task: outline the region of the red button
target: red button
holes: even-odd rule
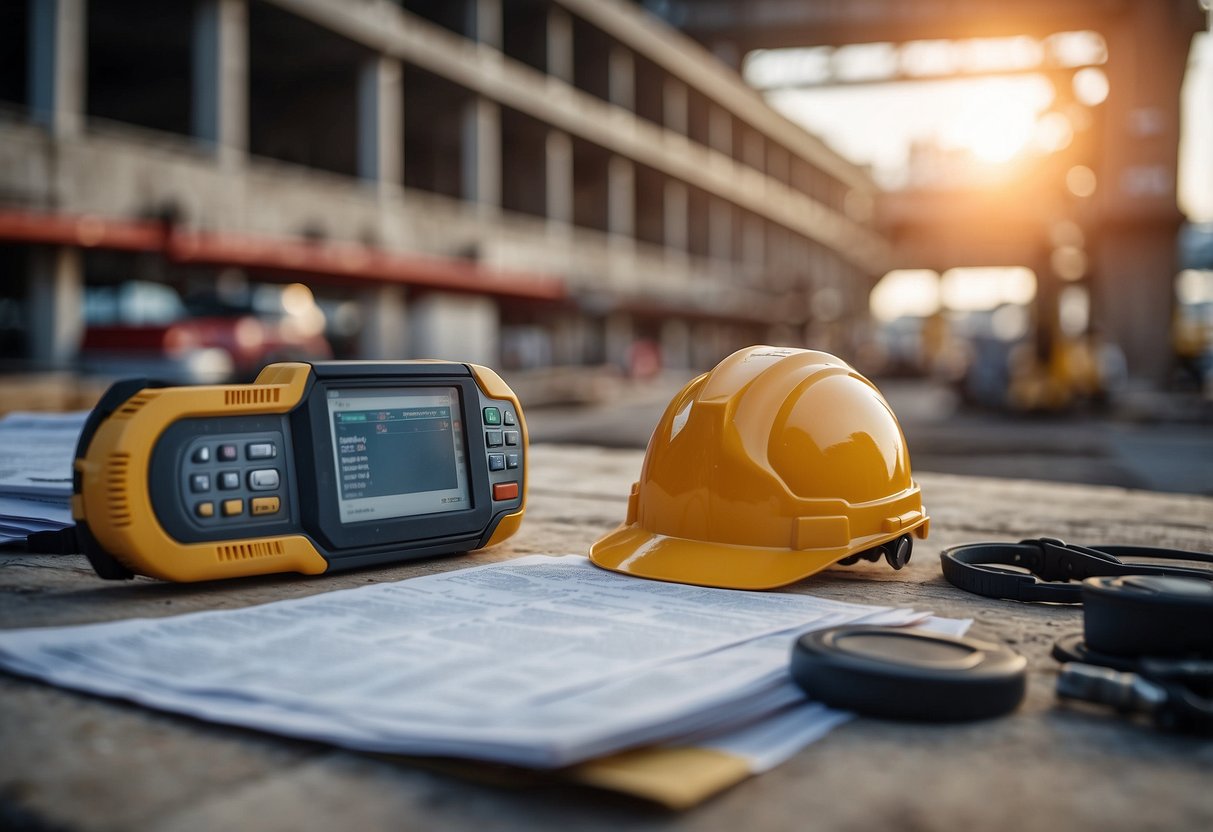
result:
[[[514,499],[519,496],[519,482],[507,482],[505,483],[497,483],[493,485],[493,499],[498,501]]]

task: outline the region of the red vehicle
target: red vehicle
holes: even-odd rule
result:
[[[332,349],[324,334],[325,317],[306,285],[241,287],[239,292],[211,292],[183,297],[169,285],[140,281],[131,281],[113,286],[88,287],[85,299],[85,331],[79,358],[87,370],[108,375],[138,375],[176,383],[213,383],[251,379],[265,364],[287,360],[322,360],[332,358]]]

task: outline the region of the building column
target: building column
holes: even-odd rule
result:
[[[470,38],[498,49],[502,48],[502,0],[467,0],[467,31]]]
[[[547,19],[547,47],[546,54],[547,74],[571,84],[574,78],[573,32],[571,15],[563,8],[554,5],[549,8]]]
[[[402,185],[403,165],[403,107],[402,70],[400,61],[386,56],[377,55],[366,59],[360,69],[358,93],[358,171],[360,178],[374,183],[381,193],[399,189]]]
[[[33,120],[49,129],[58,138],[76,135],[82,130],[85,114],[87,61],[86,0],[29,0],[28,99]]]
[[[732,156],[733,130],[732,117],[727,110],[713,104],[710,108],[709,113],[708,133],[709,145],[726,156]]]
[[[678,79],[666,76],[663,87],[663,121],[666,128],[683,135],[687,135],[689,122],[689,106],[688,91],[686,85]]]
[[[708,218],[709,232],[708,244],[710,257],[714,259],[724,261],[732,258],[733,228],[733,217],[732,206],[727,202],[716,197],[710,197]]]
[[[215,148],[221,160],[231,162],[243,159],[248,150],[248,31],[247,4],[245,0],[201,0],[195,8],[192,55],[193,67],[191,113],[192,132],[197,139]]]
[[[496,208],[500,206],[501,194],[501,139],[500,112],[497,103],[478,96],[467,103],[463,115],[462,143],[462,196],[464,200],[477,203],[486,208]]]
[[[496,302],[490,296],[458,295],[433,292],[424,294],[410,305],[410,342],[412,353],[415,357],[465,361],[491,366],[498,362],[499,332],[499,316]]]
[[[752,130],[747,130],[744,134],[741,150],[741,160],[744,165],[759,171],[765,172],[765,143],[762,135]]]
[[[689,198],[687,186],[682,182],[675,180],[667,180],[664,185],[663,216],[664,246],[668,249],[686,253],[689,242]]]
[[[608,95],[611,103],[631,111],[635,110],[635,64],[633,54],[630,50],[618,43],[611,46],[608,58]]]
[[[607,363],[616,365],[626,372],[630,371],[631,359],[631,349],[634,338],[633,322],[631,316],[623,312],[614,312],[609,315],[605,322],[605,355]]]
[[[685,321],[675,318],[668,318],[661,323],[660,335],[662,359],[662,367],[673,369],[689,369],[692,365],[692,343],[690,326]]]
[[[742,249],[741,258],[746,264],[761,269],[766,265],[765,238],[764,220],[758,216],[748,215],[743,220]]]
[[[358,347],[359,357],[365,359],[392,360],[408,357],[409,334],[407,305],[404,287],[392,284],[368,288],[361,293],[360,302],[363,323],[359,335]]]
[[[554,129],[548,131],[545,143],[545,162],[546,214],[550,230],[568,231],[574,221],[574,190],[573,147],[571,137],[566,133]]]
[[[632,161],[621,156],[612,155],[608,163],[608,233],[623,238],[633,238],[635,231],[635,170]]]
[[[69,365],[76,357],[83,333],[83,298],[84,282],[82,258],[79,249],[64,246],[47,248],[36,247],[30,249],[29,294],[29,333],[28,352],[33,362],[39,367],[59,367]]]

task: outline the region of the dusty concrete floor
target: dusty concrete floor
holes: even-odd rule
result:
[[[1003,719],[960,725],[912,725],[863,718],[839,728],[786,763],[686,813],[672,814],[606,794],[549,782],[524,788],[463,781],[403,763],[191,720],[0,675],[0,828],[48,830],[320,830],[324,829],[563,830],[864,830],[1207,830],[1213,827],[1213,742],[1169,735],[1090,707],[1060,706],[1053,693],[1057,665],[1048,654],[1055,637],[1080,629],[1081,611],[1066,606],[987,601],[953,588],[940,577],[937,553],[943,546],[983,539],[1016,539],[1048,532],[1065,538],[1213,549],[1213,498],[1098,487],[924,473],[920,475],[933,532],[901,573],[873,563],[829,570],[792,589],[836,599],[914,607],[974,620],[973,635],[1009,644],[1030,659],[1028,697],[1016,713]],[[0,627],[64,624],[242,606],[534,553],[585,552],[591,541],[622,520],[629,485],[639,473],[641,452],[543,445],[534,447],[529,510],[520,534],[500,547],[466,556],[311,579],[288,575],[201,585],[172,585],[146,579],[122,583],[99,582],[79,557],[48,559],[0,549]]]

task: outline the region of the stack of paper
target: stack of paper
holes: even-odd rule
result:
[[[62,414],[32,413],[13,413],[0,420],[0,543],[24,540],[27,534],[38,531],[61,529],[72,524],[69,504],[72,488],[72,462],[79,435],[89,411]]]
[[[912,624],[927,617],[909,610],[840,603],[804,595],[711,589],[640,580],[597,569],[581,556],[530,558],[246,608],[73,627],[0,632],[0,666],[54,683],[206,719],[380,752],[461,757],[543,768],[560,767],[634,747],[665,743],[703,747],[749,747],[756,771],[776,764],[844,718],[820,706],[808,705],[787,672],[790,649],[797,634],[843,623]],[[938,629],[963,630],[965,622],[935,622]]]

